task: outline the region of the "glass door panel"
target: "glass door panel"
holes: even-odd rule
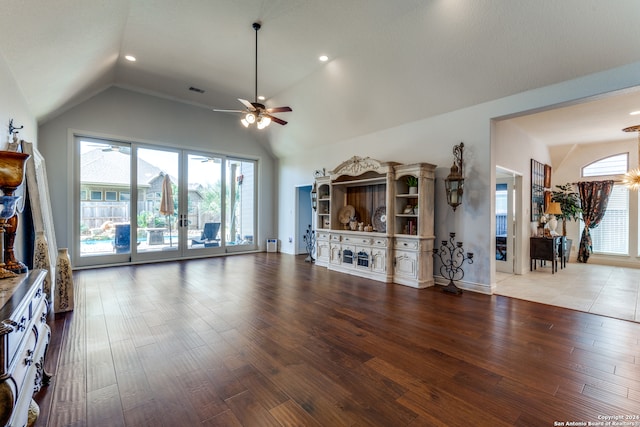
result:
[[[85,138],[76,138],[78,157],[77,168],[78,172],[76,204],[78,215],[76,234],[74,245],[75,265],[87,265],[128,261],[131,253],[131,230],[130,226],[131,200],[131,184],[130,180],[131,160],[131,145],[108,141]]]
[[[177,221],[179,210],[180,191],[179,182],[179,166],[180,156],[178,152],[144,147],[137,149],[137,171],[136,232],[136,252],[143,258],[148,258],[144,254],[154,253],[153,258],[175,257],[180,248],[179,241],[179,230],[177,226]]]
[[[79,266],[86,266],[180,258],[256,249],[256,174],[257,164],[255,160],[232,159],[215,154],[83,137],[77,136],[75,222],[73,264]]]
[[[255,239],[256,223],[255,217],[256,193],[255,161],[232,159],[226,159],[226,180],[227,194],[225,239],[228,251],[253,249],[256,245]]]
[[[514,178],[496,178],[496,185],[495,200],[496,208],[495,210],[496,214],[496,270],[505,273],[514,273],[514,245],[515,233],[514,229],[515,219],[515,209]]]
[[[186,247],[195,254],[201,255],[210,252],[222,252],[224,243],[222,239],[222,227],[223,209],[222,196],[223,192],[222,169],[223,163],[222,158],[208,155],[187,154],[187,190],[186,211],[181,218],[181,227],[186,230],[185,236],[187,236]]]

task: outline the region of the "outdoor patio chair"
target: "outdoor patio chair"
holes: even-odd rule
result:
[[[200,239],[192,239],[192,245],[204,244],[205,247],[214,246],[219,246],[220,239],[217,236],[219,232],[221,223],[217,222],[204,223],[204,227]]]

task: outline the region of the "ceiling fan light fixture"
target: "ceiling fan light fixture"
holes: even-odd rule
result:
[[[245,119],[249,124],[253,124],[256,120],[256,118],[255,114],[251,113],[247,113],[249,114],[246,114]]]
[[[243,118],[242,120],[241,118],[241,121],[242,125],[246,128],[248,128],[250,124],[249,125],[249,121],[248,123],[247,120]]]
[[[259,116],[257,120],[257,128],[259,129],[263,129],[267,127],[268,127],[271,122],[271,119],[268,117]]]

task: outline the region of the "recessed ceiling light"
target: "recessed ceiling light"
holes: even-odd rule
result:
[[[628,114],[632,115],[640,115],[640,110],[636,110],[638,111],[633,111]]]
[[[327,55],[321,55],[319,58],[320,61],[325,62],[329,60],[327,59],[329,59]]]
[[[126,54],[125,59],[129,61],[134,62],[136,61],[136,57],[135,57],[131,55],[127,55]]]
[[[260,95],[259,97],[258,95],[258,100],[264,101],[266,99],[265,96]]]

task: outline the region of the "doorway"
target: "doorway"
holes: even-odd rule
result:
[[[509,274],[520,273],[522,263],[521,258],[520,238],[522,231],[522,221],[519,220],[519,211],[518,206],[521,206],[521,185],[522,181],[521,176],[511,171],[497,167],[496,172],[495,207],[495,247],[496,271]]]
[[[295,255],[307,254],[306,242],[304,238],[310,225],[314,229],[311,201],[311,194],[312,186],[310,185],[297,187],[296,192],[297,215],[296,222]]]
[[[256,250],[254,235],[257,225],[255,182],[256,161],[236,158],[191,150],[82,137],[76,137],[75,186],[74,244],[73,259],[75,266],[93,266],[200,257],[239,251]]]

